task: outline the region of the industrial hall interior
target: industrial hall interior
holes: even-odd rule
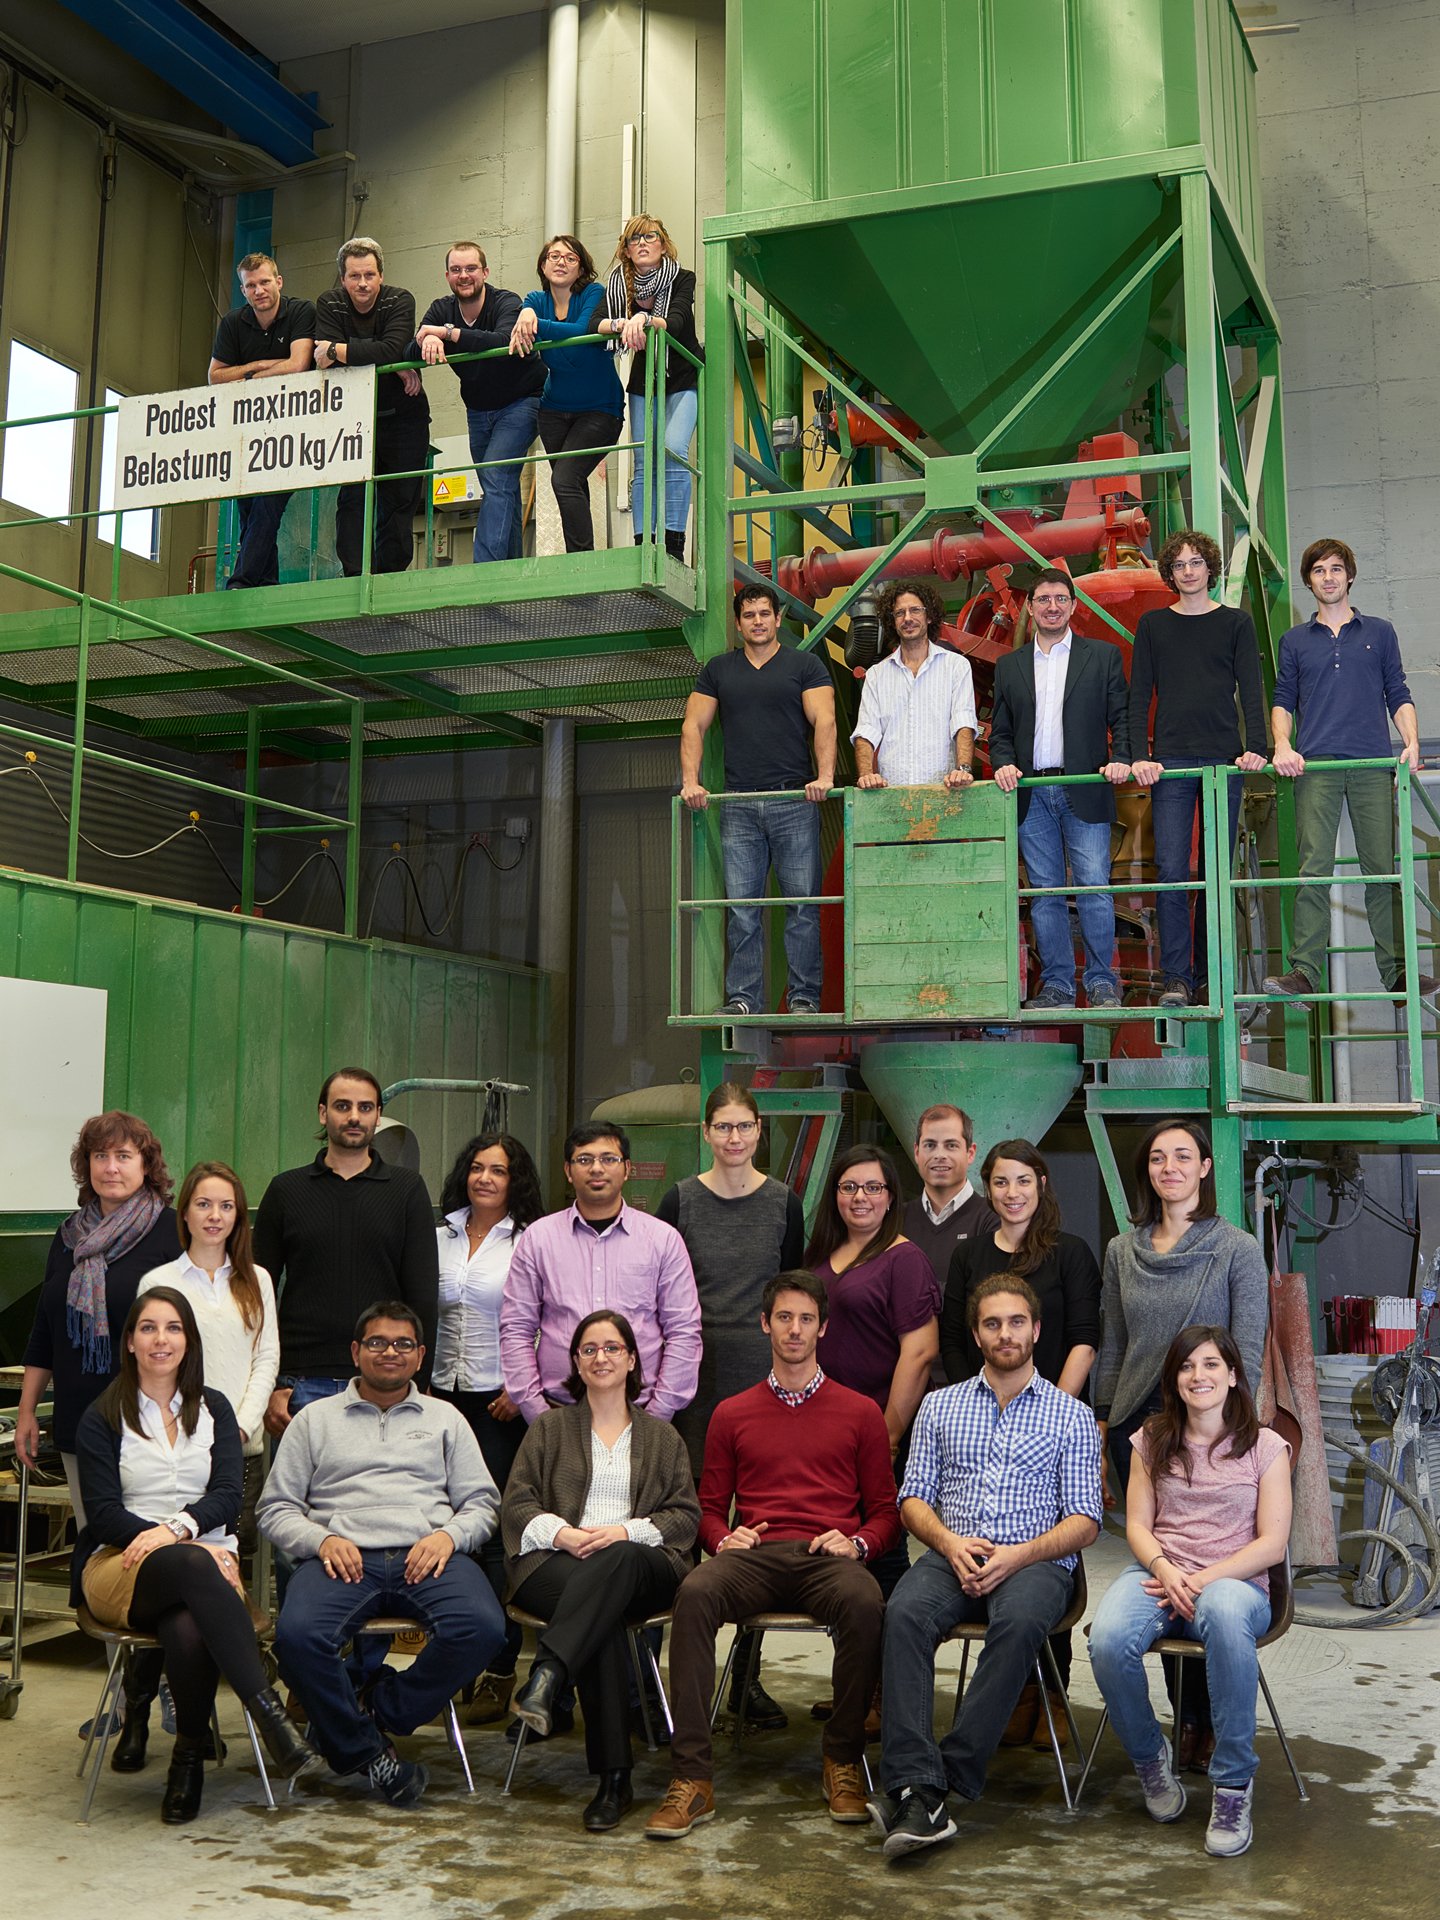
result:
[[[15,1910],[376,1915],[878,1920],[910,1902],[1030,1916],[1411,1920],[1440,1885],[1440,556],[1440,0],[427,0],[410,12],[249,0],[25,0],[0,12],[0,1395],[0,1854]]]

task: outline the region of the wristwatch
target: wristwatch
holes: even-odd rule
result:
[[[190,1538],[190,1528],[186,1520],[179,1515],[175,1515],[168,1518],[161,1523],[173,1533],[178,1541],[184,1541]]]
[[[859,1561],[863,1563],[868,1559],[868,1550],[867,1543],[861,1535],[850,1536],[851,1544],[855,1547]]]

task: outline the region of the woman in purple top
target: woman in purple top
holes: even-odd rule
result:
[[[900,1233],[902,1205],[896,1169],[888,1153],[869,1143],[856,1143],[835,1159],[806,1255],[806,1264],[824,1280],[829,1296],[828,1317],[819,1349],[820,1362],[826,1375],[875,1401],[885,1416],[898,1477],[902,1473],[909,1431],[939,1349],[940,1291],[927,1256]],[[909,1564],[904,1542],[876,1562],[873,1569],[887,1597]]]
[[[1141,1781],[1148,1813],[1160,1823],[1178,1820],[1187,1802],[1149,1701],[1143,1655],[1158,1637],[1172,1635],[1203,1642],[1216,1741],[1208,1772],[1215,1792],[1205,1846],[1212,1855],[1237,1856],[1251,1845],[1257,1676],[1256,1640],[1271,1623],[1267,1570],[1284,1559],[1291,1521],[1290,1448],[1276,1433],[1260,1427],[1238,1346],[1227,1328],[1195,1324],[1173,1341],[1162,1366],[1162,1406],[1132,1438],[1133,1453],[1127,1497],[1127,1539],[1137,1563],[1108,1589],[1097,1612],[1090,1639],[1091,1665],[1112,1719]]]

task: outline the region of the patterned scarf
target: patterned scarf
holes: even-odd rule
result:
[[[648,273],[635,275],[634,284],[634,311],[647,311],[657,318],[667,318],[671,291],[679,271],[677,263],[665,255],[656,267]],[[631,315],[632,311],[622,263],[615,266],[608,279],[606,289],[606,317],[613,322],[622,321]],[[609,340],[609,350],[614,352],[620,349],[618,334]]]
[[[98,1200],[93,1199],[62,1223],[60,1231],[62,1242],[74,1252],[74,1262],[66,1293],[66,1329],[71,1343],[82,1352],[82,1373],[109,1375],[112,1371],[111,1344],[106,1291],[107,1266],[142,1242],[164,1207],[154,1188],[144,1185],[111,1214],[103,1216]]]

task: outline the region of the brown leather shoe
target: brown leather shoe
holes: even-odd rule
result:
[[[1003,1747],[1017,1748],[1029,1744],[1034,1734],[1039,1713],[1039,1689],[1033,1682],[1024,1686],[999,1743]]]
[[[1065,1712],[1064,1702],[1061,1696],[1047,1688],[1046,1692],[1060,1749],[1065,1750],[1069,1743],[1069,1730]],[[1043,1711],[1040,1707],[1037,1688],[1037,1715],[1032,1745],[1036,1751],[1048,1753],[1052,1752],[1049,1727]]]
[[[827,1758],[823,1762],[822,1783],[831,1819],[841,1823],[856,1824],[868,1823],[870,1816],[864,1793],[860,1769],[858,1763],[840,1763]]]
[[[1191,1721],[1182,1721],[1180,1727],[1175,1772],[1206,1773],[1215,1748],[1215,1735],[1213,1726],[1203,1726]]]
[[[487,1671],[477,1679],[469,1702],[463,1707],[461,1717],[467,1726],[479,1726],[497,1723],[508,1718],[510,1699],[515,1686],[516,1674],[498,1675]]]
[[[711,1781],[673,1778],[663,1800],[650,1817],[644,1830],[646,1837],[664,1840],[679,1838],[688,1834],[693,1826],[712,1819],[716,1812]]]

